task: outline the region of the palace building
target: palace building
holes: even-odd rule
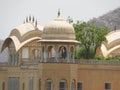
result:
[[[2,47],[1,52],[6,48],[8,48],[9,57],[8,62],[1,62],[0,65],[0,90],[119,90],[120,80],[119,75],[120,77],[120,62],[118,61],[108,61],[86,60],[78,60],[74,59],[75,57],[75,53],[76,47],[79,43],[76,39],[74,29],[72,25],[68,23],[60,16],[60,12],[58,12],[58,16],[52,21],[48,23],[43,27],[39,25],[38,25],[37,21],[35,21],[34,17],[29,16],[22,25],[20,25],[16,27],[12,30],[10,34],[5,40]]]

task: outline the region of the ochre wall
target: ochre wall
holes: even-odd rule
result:
[[[78,82],[82,82],[83,86],[83,90],[105,90],[105,83],[111,83],[111,89],[109,90],[120,90],[120,85],[119,87],[120,83],[120,66],[114,65],[78,65]]]
[[[11,77],[19,77],[19,90],[23,90],[22,89],[23,82],[25,85],[25,90],[29,90],[29,78],[33,77],[33,90],[39,90],[39,81],[41,78],[41,90],[46,90],[45,85],[46,87],[46,80],[50,79],[52,82],[52,84],[53,90],[59,90],[59,84],[60,80],[66,80],[67,82],[67,90],[71,90],[71,84],[74,79],[76,83],[76,90],[77,90],[77,82],[82,82],[83,86],[83,90],[105,90],[105,83],[111,83],[111,90],[120,90],[120,66],[118,65],[101,65],[93,64],[95,65],[89,64],[74,64],[56,63],[40,63],[37,65],[31,65],[16,67],[0,67],[0,90],[2,90],[2,82],[5,82],[5,90],[8,90],[8,78]]]
[[[32,77],[33,77],[33,80],[35,80],[35,79],[38,75],[38,70],[32,69],[24,69],[26,68],[22,69],[20,68],[22,67],[5,67],[5,70],[4,71],[0,71],[0,85],[1,89],[0,90],[2,90],[2,82],[5,82],[5,90],[8,90],[8,78],[11,77],[18,77],[19,79],[19,90],[22,90],[22,86],[24,82],[25,84],[25,90],[29,90],[28,86],[29,88],[29,78]]]

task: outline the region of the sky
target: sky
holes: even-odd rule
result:
[[[0,0],[0,39],[4,40],[5,39],[9,36],[9,34],[14,27],[19,25],[23,24],[23,22],[27,16],[31,15],[35,17],[35,19],[37,19],[39,25],[43,26],[49,22],[50,21],[54,19],[57,15],[58,9],[60,8],[61,13],[61,17],[65,19],[66,20],[68,16],[72,17],[73,19],[74,20],[87,21],[93,18],[94,17],[98,18],[97,17],[101,16],[106,13],[119,7],[120,7],[120,0]]]

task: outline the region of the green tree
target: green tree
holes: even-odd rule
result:
[[[84,22],[80,23],[75,23],[73,24],[75,31],[76,35],[76,39],[82,43],[79,44],[81,45],[79,46],[85,50],[84,54],[84,58],[89,59],[89,58],[93,58],[95,56],[97,48],[100,47],[102,42],[106,40],[105,36],[108,32],[108,28],[106,27],[98,27],[94,25]]]
[[[69,15],[66,21],[71,24],[73,23],[73,20]]]

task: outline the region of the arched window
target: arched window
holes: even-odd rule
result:
[[[41,90],[41,79],[39,79],[39,90]]]
[[[32,59],[35,60],[40,60],[41,56],[40,54],[40,50],[38,49],[33,49],[32,52]]]
[[[25,90],[25,83],[23,83],[22,88],[22,90]]]
[[[31,78],[33,77],[29,78],[29,90],[33,90],[33,78]]]
[[[73,80],[71,84],[71,90],[75,90],[75,80]]]
[[[52,81],[50,80],[46,80],[46,90],[52,90]]]
[[[60,80],[59,85],[59,90],[67,90],[67,84],[66,80]]]
[[[59,57],[65,59],[67,56],[67,52],[66,47],[62,46],[59,48]]]
[[[51,53],[52,46],[49,46],[48,49],[48,57],[49,59],[52,58],[52,51]]]
[[[56,52],[53,46],[49,46],[48,49],[48,57],[50,60],[54,60],[56,56]]]
[[[23,48],[22,51],[22,58],[28,58],[29,56],[28,48],[26,47],[27,48]]]
[[[45,60],[46,59],[46,55],[45,50],[43,45],[42,50],[42,54],[41,52],[42,56],[42,60]]]

